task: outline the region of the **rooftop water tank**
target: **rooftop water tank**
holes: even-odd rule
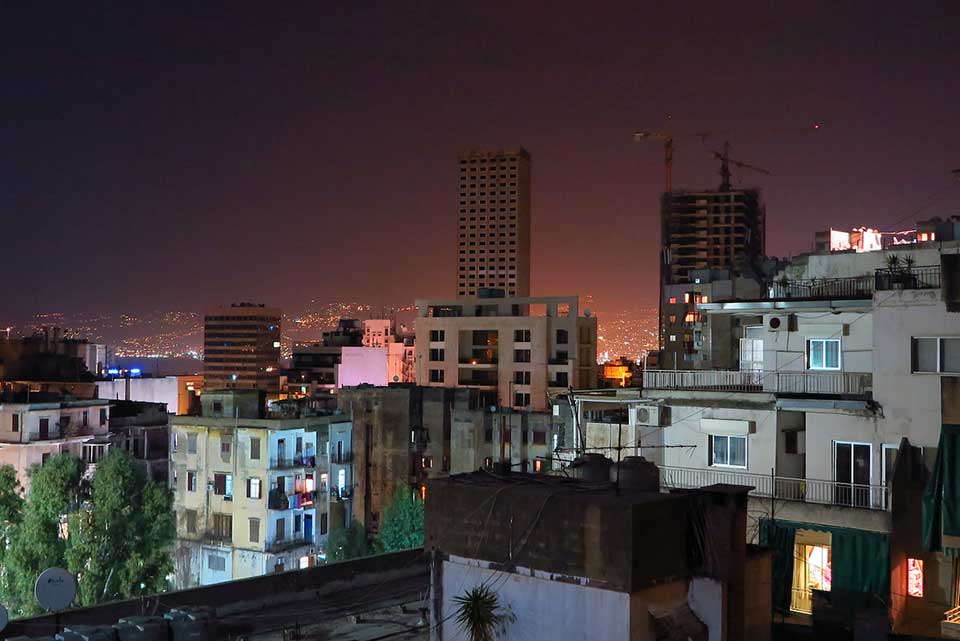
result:
[[[610,476],[610,469],[612,465],[612,461],[603,455],[598,453],[585,453],[573,461],[570,466],[570,471],[573,477],[588,482],[598,483],[601,482],[609,482]]]
[[[653,463],[640,456],[626,456],[619,465],[619,485],[621,489],[627,489],[654,492],[660,492],[660,481],[659,468]],[[617,480],[617,465],[611,469],[611,480]]]

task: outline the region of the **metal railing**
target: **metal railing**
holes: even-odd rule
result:
[[[314,467],[316,464],[316,457],[313,455],[299,455],[291,457],[280,457],[272,458],[270,464],[270,469],[279,469],[303,467]]]
[[[643,386],[647,389],[711,390],[724,391],[763,391],[763,373],[754,371],[724,370],[645,370],[643,374]]]
[[[810,479],[799,479],[751,473],[744,471],[709,468],[687,468],[660,466],[661,486],[665,488],[697,488],[719,483],[748,486],[754,488],[750,492],[750,496],[767,497],[785,500],[819,504],[845,506],[876,510],[886,510],[889,505],[887,487],[880,485],[867,485]]]
[[[861,396],[869,394],[872,390],[872,374],[855,372],[812,372],[808,371],[792,372],[779,371],[770,373],[764,377],[763,386],[765,391],[784,394],[837,395],[846,395]]]
[[[302,536],[298,536],[298,537],[275,540],[266,543],[265,548],[267,552],[278,552],[304,546],[311,546],[315,543],[313,541]]]
[[[948,610],[944,614],[944,621],[949,623],[960,624],[960,606]]]
[[[494,357],[479,356],[475,357],[461,357],[458,362],[462,365],[494,365],[498,363],[498,358]]]
[[[885,268],[875,270],[875,290],[880,291],[899,289],[941,289],[941,268],[938,264],[934,266]]]
[[[783,280],[767,283],[767,297],[774,300],[798,298],[799,299],[825,299],[846,297],[851,298],[872,297],[875,280],[873,276],[856,276],[858,277],[813,279],[805,280]]]
[[[758,392],[817,395],[868,395],[872,388],[872,374],[856,372],[804,371],[778,371],[774,372],[727,370],[645,370],[643,374],[643,387],[649,389]]]

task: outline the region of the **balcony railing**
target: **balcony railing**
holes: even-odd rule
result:
[[[300,547],[311,546],[315,543],[314,542],[301,536],[288,539],[287,538],[271,541],[266,543],[265,548],[267,552],[276,553]]]
[[[350,464],[353,460],[353,456],[352,452],[347,452],[337,453],[335,452],[330,455],[330,463],[339,465]]]
[[[494,357],[463,357],[459,359],[459,364],[466,365],[494,365],[498,363],[498,359]]]
[[[696,488],[716,484],[729,484],[753,487],[749,494],[753,496],[826,505],[833,505],[885,511],[889,506],[887,487],[880,485],[867,485],[809,479],[800,479],[709,468],[687,468],[660,466],[660,480],[662,488]]]
[[[919,289],[941,289],[941,270],[940,265],[935,266],[890,268],[875,270],[875,290],[880,291],[902,289],[906,290]]]
[[[315,467],[317,458],[313,455],[299,455],[291,457],[279,457],[271,459],[270,469],[282,469],[304,467]]]
[[[858,277],[800,280],[783,280],[769,283],[767,287],[768,298],[773,300],[790,299],[868,298],[872,296],[875,278],[869,276],[856,276]]]
[[[771,372],[727,370],[646,370],[643,374],[643,386],[647,389],[714,391],[764,392],[782,394],[831,395],[865,396],[872,390],[872,374],[855,372],[803,371],[792,372],[786,371]]]

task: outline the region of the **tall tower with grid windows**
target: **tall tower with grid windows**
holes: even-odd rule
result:
[[[459,203],[458,210],[457,295],[462,297],[477,296],[483,289],[501,289],[508,296],[530,296],[530,282],[531,156],[522,146],[493,150],[470,150],[458,155],[458,172]]]

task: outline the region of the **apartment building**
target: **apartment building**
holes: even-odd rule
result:
[[[205,314],[204,335],[204,388],[208,390],[227,389],[250,389],[266,391],[268,398],[279,397],[280,367],[280,341],[281,311],[260,304],[236,303],[229,306],[213,308]]]
[[[94,464],[99,460],[97,443],[106,442],[109,431],[110,403],[105,400],[72,400],[58,394],[48,393],[34,393],[25,390],[17,392],[3,392],[0,396],[0,465],[11,465],[16,469],[18,478],[25,494],[30,491],[30,468],[43,463],[50,456],[66,452],[83,459],[90,464]]]
[[[348,419],[336,416],[312,416],[305,409],[268,414],[262,409],[262,392],[236,390],[204,393],[201,398],[203,415],[176,417],[172,420],[169,476],[174,495],[178,538],[175,546],[176,584],[181,589],[313,565],[322,555],[328,529],[328,500],[329,474],[327,444],[331,427]]]
[[[786,267],[761,295],[753,300],[713,300],[696,305],[709,324],[718,319],[741,345],[735,368],[696,371],[664,370],[644,372],[644,398],[658,406],[648,415],[646,440],[665,447],[648,451],[660,465],[663,486],[692,487],[726,482],[751,486],[751,540],[778,547],[774,561],[775,607],[799,617],[814,610],[814,591],[831,592],[840,598],[889,608],[895,631],[924,634],[937,627],[955,605],[957,572],[950,558],[919,546],[920,517],[902,518],[911,503],[890,493],[898,471],[920,487],[938,466],[938,443],[954,416],[960,360],[960,242],[950,242],[897,244],[879,251],[847,251],[801,256]],[[904,456],[917,462],[905,467],[897,463]]]
[[[460,154],[458,158],[459,179],[456,291],[458,296],[476,296],[482,289],[501,288],[511,296],[528,296],[530,292],[531,156],[520,146],[494,150],[471,150]]]
[[[418,384],[436,387],[471,387],[481,391],[488,405],[522,410],[543,411],[548,410],[548,393],[571,388],[595,387],[597,378],[597,321],[587,311],[580,315],[577,297],[540,297],[530,298],[505,296],[502,290],[481,290],[482,295],[448,300],[417,300],[418,316],[416,320],[416,370]]]

